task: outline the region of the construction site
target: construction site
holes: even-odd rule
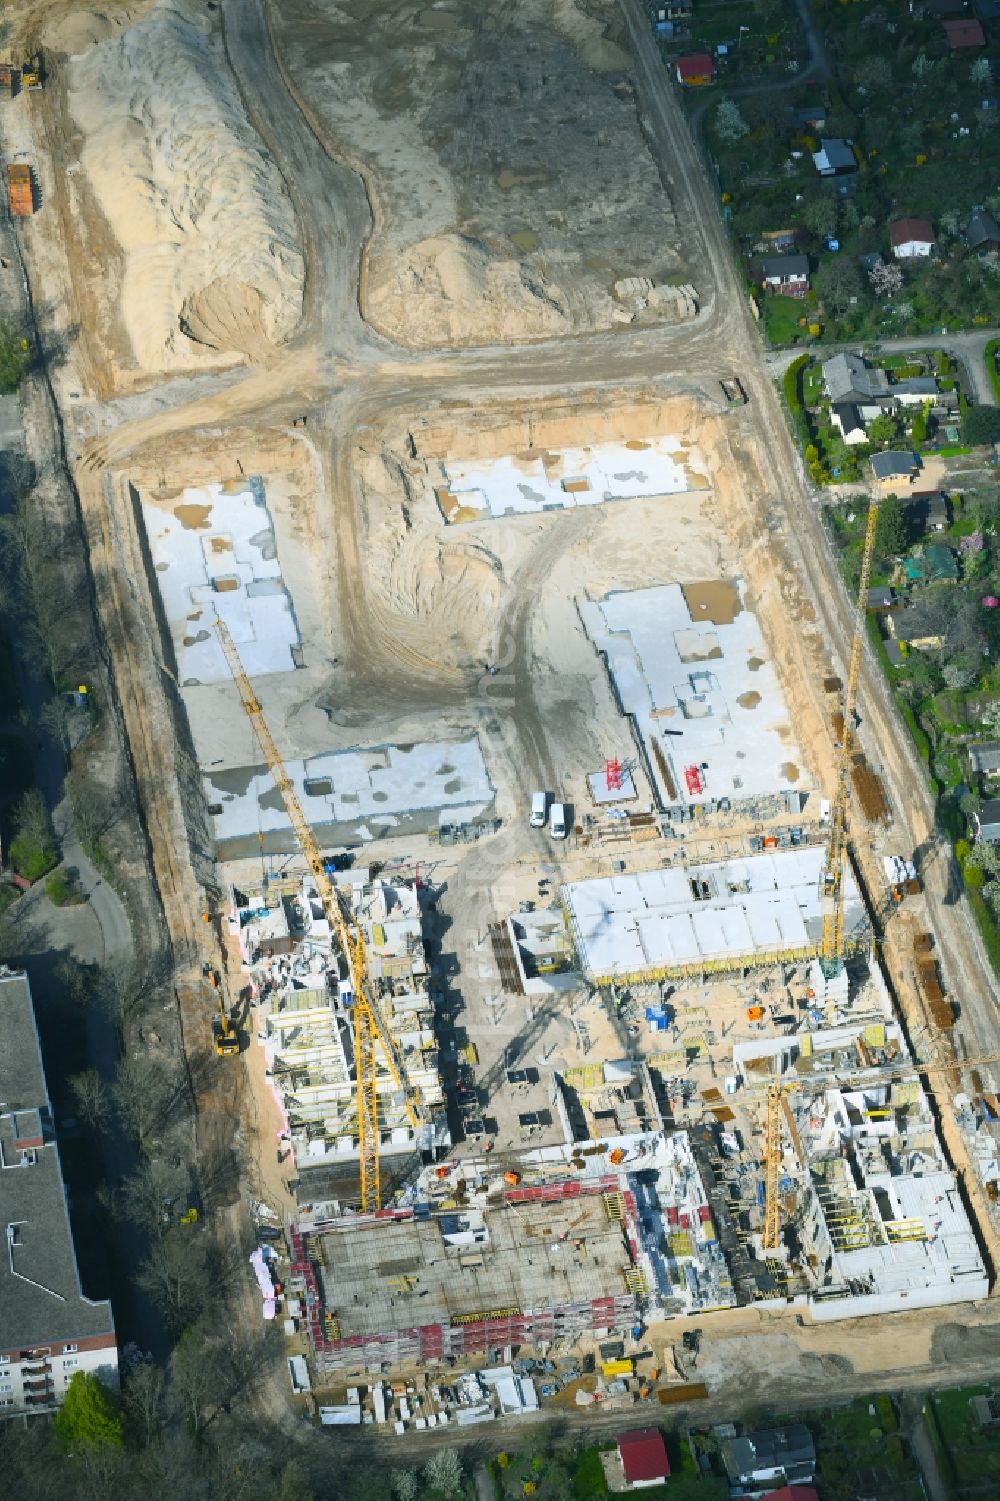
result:
[[[51,84],[2,106],[7,152],[31,153],[45,208],[19,229],[30,286],[74,314],[69,357],[52,372],[163,916],[189,1058],[201,1061],[199,1106],[242,1158],[241,1194],[259,1245],[252,1312],[282,1321],[294,1400],[328,1423],[394,1425],[397,1432],[594,1402],[653,1400],[685,1376],[670,1354],[683,1322],[793,1309],[811,1328],[886,1314],[977,1303],[989,1296],[1000,1241],[998,1144],[981,1108],[998,1080],[993,992],[952,891],[919,768],[913,769],[866,643],[864,608],[879,499],[873,497],[858,595],[840,599],[818,523],[713,226],[692,250],[676,222],[718,216],[696,160],[678,157],[675,204],[663,188],[671,147],[630,55],[629,7],[534,1],[488,28],[471,1],[403,7],[423,41],[413,71],[396,80],[362,5],[226,3],[222,16],[159,0],[85,16],[55,10],[42,34]],[[539,74],[559,57],[574,82],[573,105],[630,164],[588,240],[583,196],[513,130],[528,99],[538,131],[563,139]],[[442,121],[442,77],[481,91],[488,63],[502,72],[483,191],[457,121]],[[178,156],[177,59],[229,165]],[[194,212],[215,176],[243,187],[238,252],[220,212]],[[108,105],[108,60],[136,77],[133,103]],[[435,79],[434,104],[418,105],[420,79]],[[733,403],[733,349],[747,390]],[[130,226],[128,182],[145,207]]]

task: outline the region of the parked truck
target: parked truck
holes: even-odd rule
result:
[[[34,211],[34,203],[31,167],[23,163],[12,163],[7,166],[8,201],[11,215],[15,217],[30,217]]]

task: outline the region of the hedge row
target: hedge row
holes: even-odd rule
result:
[[[792,361],[786,370],[782,379],[782,389],[786,404],[798,439],[803,448],[810,444],[812,437],[802,400],[802,375],[811,358],[811,354],[802,354]]]

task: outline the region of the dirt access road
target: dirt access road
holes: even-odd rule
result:
[[[534,344],[421,353],[391,344],[371,331],[363,316],[364,256],[373,221],[362,180],[336,159],[319,123],[303,113],[272,45],[264,0],[226,0],[223,10],[226,49],[245,103],[296,200],[308,261],[305,317],[296,338],[264,365],[241,372],[164,382],[153,391],[87,407],[89,430],[99,437],[76,443],[77,477],[84,508],[93,516],[105,510],[104,484],[127,456],[153,449],[164,454],[197,430],[226,432],[279,423],[304,412],[321,454],[336,528],[339,580],[337,600],[354,682],[386,696],[405,689],[432,706],[466,689],[466,678],[397,636],[369,599],[360,560],[359,493],[352,452],[357,433],[392,412],[570,396],[579,392],[700,392],[717,403],[719,375],[738,370],[752,400],[733,420],[733,450],[756,488],[768,498],[747,543],[763,576],[771,574],[789,619],[804,622],[788,650],[823,713],[821,680],[831,657],[842,672],[848,653],[854,614],[836,573],[807,483],[765,368],[761,347],[738,281],[712,190],[638,0],[623,0],[643,112],[658,162],[701,265],[702,312],[692,324],[584,335]],[[934,929],[952,992],[962,1000],[962,1042],[969,1052],[982,1051],[995,1031],[996,1009],[987,969],[948,855],[935,835],[934,802],[875,661],[865,658],[862,683],[862,741],[889,783],[900,844],[921,852],[926,923]],[[164,854],[159,873],[176,937],[189,943],[196,925],[186,869]],[[542,775],[550,755],[540,715],[525,712],[521,770],[526,790]],[[138,773],[149,759],[148,789],[154,801],[171,771],[160,748],[140,732],[133,744]],[[532,693],[525,631],[514,618],[511,632],[519,700]],[[183,837],[167,817],[150,820],[155,844]],[[547,568],[541,551],[528,576],[542,585]]]

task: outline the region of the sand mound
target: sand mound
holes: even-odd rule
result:
[[[97,41],[69,67],[70,109],[85,139],[80,157],[104,214],[125,254],[121,313],[139,366],[150,371],[174,370],[256,354],[289,336],[300,317],[304,271],[293,208],[278,174],[262,150],[205,23],[193,21],[175,0],[158,0],[146,16],[117,37]]]
[[[630,60],[627,54],[605,35],[609,23],[580,9],[576,0],[552,0],[552,28],[570,42],[585,65],[595,71],[628,72]],[[608,9],[620,24],[621,18],[615,5]]]
[[[405,328],[409,343],[468,343],[470,328],[475,328],[477,343],[501,342],[509,337],[513,325],[521,338],[548,336],[571,331],[573,321],[560,293],[546,284],[520,260],[500,258],[476,238],[456,234],[431,237],[409,247],[395,258],[395,275],[372,290],[369,309],[378,325]]]
[[[128,22],[119,20],[117,24],[108,15],[101,12],[82,11],[60,17],[47,27],[43,35],[43,43],[48,50],[72,55],[82,52],[88,48],[113,36],[118,26]]]

